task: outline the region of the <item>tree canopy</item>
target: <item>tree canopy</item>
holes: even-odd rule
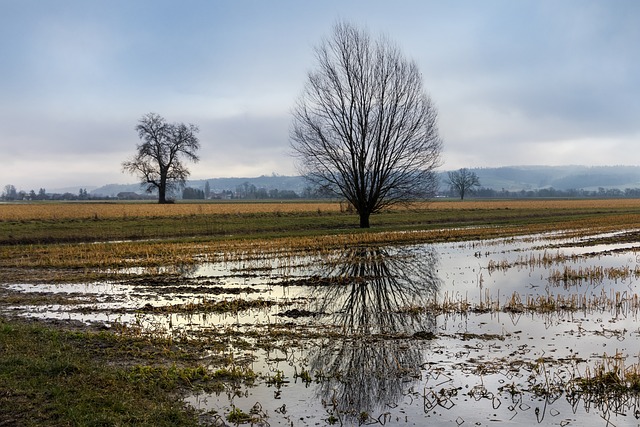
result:
[[[480,183],[479,178],[475,172],[472,172],[465,168],[463,168],[457,171],[452,171],[448,172],[448,178],[451,190],[459,195],[462,201],[464,199],[465,195],[473,191],[475,187],[479,187]]]
[[[122,163],[122,170],[137,175],[148,193],[158,190],[159,203],[168,203],[167,192],[184,186],[190,173],[184,163],[183,159],[195,162],[200,161],[197,152],[200,147],[199,141],[196,135],[199,131],[198,127],[192,124],[186,125],[182,123],[167,123],[163,117],[155,113],[150,113],[143,116],[136,127],[141,143],[137,145],[137,152],[133,159]]]
[[[293,124],[291,133],[292,149],[298,160],[299,171],[316,185],[328,188],[351,203],[360,216],[360,227],[369,227],[369,215],[394,204],[431,197],[437,189],[437,180],[433,170],[440,165],[441,140],[438,133],[436,108],[423,88],[421,75],[415,62],[406,59],[395,44],[383,36],[373,41],[368,33],[346,23],[337,23],[331,35],[316,48],[317,67],[309,73],[305,87],[293,110]]]

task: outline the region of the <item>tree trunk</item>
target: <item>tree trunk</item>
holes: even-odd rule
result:
[[[167,203],[166,198],[166,185],[162,185],[162,182],[161,184],[158,188],[158,193],[159,197],[158,202],[160,204],[165,204]]]
[[[370,214],[369,212],[363,212],[359,214],[360,218],[360,228],[370,228],[369,220]]]
[[[166,177],[166,173],[163,173],[163,169],[161,166],[160,179],[160,184],[158,187],[158,193],[159,197],[158,202],[160,204],[165,204],[167,203],[166,196],[166,186],[167,181]]]

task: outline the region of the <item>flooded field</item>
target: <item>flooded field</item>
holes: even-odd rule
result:
[[[15,315],[98,324],[107,329],[124,328],[142,334],[153,334],[212,343],[202,355],[204,362],[211,354],[226,353],[237,366],[249,367],[258,375],[253,384],[229,386],[214,393],[197,393],[186,398],[190,404],[206,413],[202,421],[217,425],[251,422],[257,425],[459,425],[640,426],[640,330],[639,315],[640,245],[637,229],[616,233],[575,237],[570,234],[552,233],[494,240],[396,246],[356,247],[281,256],[252,254],[210,264],[205,257],[197,266],[119,271],[129,278],[108,282],[80,284],[1,284],[6,310]]]

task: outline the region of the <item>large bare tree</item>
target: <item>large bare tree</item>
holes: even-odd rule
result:
[[[301,173],[317,185],[325,186],[350,202],[359,214],[361,228],[369,227],[370,215],[394,204],[427,198],[433,195],[438,188],[434,169],[439,166],[442,143],[437,131],[437,111],[422,86],[422,77],[415,62],[406,59],[397,47],[384,36],[372,41],[368,33],[347,23],[337,23],[331,35],[316,48],[317,68],[309,72],[305,87],[293,110],[291,145]]]
[[[192,124],[186,125],[182,123],[167,123],[165,119],[156,113],[150,113],[143,116],[135,128],[142,142],[137,145],[137,152],[133,159],[122,163],[123,171],[138,175],[147,192],[158,191],[159,203],[167,203],[167,192],[184,186],[190,173],[184,164],[183,158],[194,162],[199,160],[197,152],[200,146],[197,136],[198,127]]]
[[[457,171],[448,171],[448,180],[452,191],[457,193],[460,197],[462,201],[466,194],[473,192],[474,188],[480,186],[479,178],[475,172],[470,171],[465,168],[463,168]]]

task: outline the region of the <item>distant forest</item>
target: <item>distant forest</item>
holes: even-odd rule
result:
[[[465,198],[640,198],[640,166],[609,166],[597,167],[575,166],[516,166],[510,167],[468,169],[479,176],[480,186]],[[188,181],[186,188],[171,196],[176,199],[234,199],[253,200],[274,199],[281,200],[302,198],[307,199],[330,198],[332,195],[312,185],[302,177],[274,175],[251,178],[218,178]],[[112,200],[154,199],[158,196],[144,193],[139,184],[112,184],[90,190],[85,187],[48,191],[43,188],[32,190],[17,189],[11,184],[4,186],[0,198],[5,201],[24,200]],[[447,170],[439,173],[439,197],[457,197],[449,188]]]

